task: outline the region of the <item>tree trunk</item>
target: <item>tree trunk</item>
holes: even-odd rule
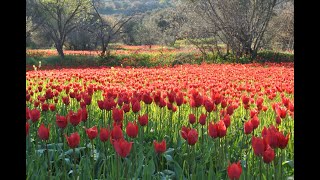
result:
[[[227,52],[225,53],[229,54],[229,44],[227,44],[226,50]]]
[[[62,60],[63,59],[64,59],[65,56],[63,50],[63,45],[59,44],[56,44],[56,48],[58,53]]]
[[[251,59],[255,59],[257,55],[257,50],[252,50],[251,57]]]

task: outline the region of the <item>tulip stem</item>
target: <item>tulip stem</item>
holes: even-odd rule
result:
[[[105,152],[105,158],[103,172],[103,176],[106,177],[105,174],[105,170],[107,166],[107,151],[106,144],[104,141],[103,144]]]
[[[73,148],[73,152],[74,164],[74,168],[73,168],[75,176],[73,177],[76,179],[77,179],[77,175],[76,166],[76,155],[75,148]]]
[[[262,180],[262,158],[261,156],[260,161],[259,167],[260,171],[260,180]]]
[[[180,122],[181,120],[181,114],[180,113],[181,109],[179,105],[178,108],[178,112],[179,110],[178,115],[178,121]],[[176,123],[178,127],[178,129],[182,129],[181,128],[181,123],[177,123]],[[177,138],[181,137],[179,135],[179,130],[177,132]]]
[[[202,145],[203,145],[204,141],[204,135],[203,124],[201,127],[201,131],[202,135],[201,134],[202,138],[201,136]]]
[[[217,164],[218,160],[217,151],[217,146],[216,141],[217,141],[216,139],[214,143],[215,151],[215,168],[217,173]]]
[[[65,158],[65,154],[63,153],[62,152],[63,156],[63,164],[65,179],[66,177],[66,173],[67,175],[66,169]],[[61,134],[62,146],[63,152],[64,150],[64,145],[65,147],[63,133],[63,129],[59,129],[61,130]]]
[[[246,154],[246,169],[245,180],[247,180],[248,172],[249,171],[248,164],[248,156],[249,152],[247,148],[245,152]],[[247,139],[248,139],[246,135],[245,137],[245,143],[247,143]]]
[[[282,160],[283,154],[282,156],[283,152],[282,154],[282,149],[280,149],[280,179],[282,179]]]
[[[255,164],[255,157],[253,152],[252,155],[252,175],[255,179],[255,174],[253,168],[254,166],[255,168],[254,162]]]
[[[268,180],[269,178],[269,164],[267,164],[267,177],[266,175],[267,179]]]
[[[218,164],[218,168],[220,168],[220,161],[221,161],[220,157],[221,155],[220,154],[222,153],[218,152],[217,151],[218,155],[218,159],[217,164]],[[220,150],[220,138],[217,139],[218,143],[218,150]]]
[[[92,174],[94,180],[94,147],[93,140],[91,140],[92,150]]]
[[[277,155],[276,155],[275,156],[274,163],[274,179],[276,180],[277,178],[277,165],[276,167],[277,163],[276,165],[277,159]],[[276,151],[275,149],[275,153],[276,154]]]
[[[48,163],[48,179],[50,180],[51,172],[50,161],[48,149],[47,144],[47,140],[46,142],[46,151]]]
[[[147,114],[149,117],[149,112],[148,114],[149,108],[148,109],[149,105],[147,103],[146,105],[146,110],[147,108],[146,112],[147,110]],[[149,131],[149,123],[145,126],[147,126],[147,130],[146,128],[147,134]],[[150,119],[149,118],[149,120],[150,120]]]
[[[109,115],[108,114],[109,118],[108,121],[109,119],[109,126],[111,127],[112,122],[111,124],[112,119],[111,115],[111,111],[110,109],[108,113]]]
[[[118,174],[120,173],[119,170],[119,159],[120,159],[119,155],[116,155],[117,159],[116,157],[117,165],[116,164],[117,169],[117,180],[119,180],[120,175]]]

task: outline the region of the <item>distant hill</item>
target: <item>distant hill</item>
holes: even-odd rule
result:
[[[134,12],[138,12],[143,13],[157,9],[160,9],[172,6],[172,0],[101,0],[102,4],[103,2],[103,7],[99,9],[100,13],[107,15],[118,14],[131,14]]]

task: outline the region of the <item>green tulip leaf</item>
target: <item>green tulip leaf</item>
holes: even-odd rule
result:
[[[173,160],[172,156],[167,154],[163,154],[163,155],[168,162],[172,162]]]

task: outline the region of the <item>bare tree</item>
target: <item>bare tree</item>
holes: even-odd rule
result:
[[[44,19],[43,23],[41,27],[42,30],[48,32],[50,37],[53,41],[60,57],[64,59],[63,47],[66,40],[67,35],[73,31],[80,24],[79,22],[84,20],[90,7],[89,6],[89,0],[34,0],[37,4],[37,12],[42,19]]]
[[[132,19],[135,15],[136,14],[134,14],[127,16],[121,16],[115,17],[117,16],[111,16],[103,15],[99,12],[99,8],[101,8],[101,1],[99,0],[91,0],[91,3],[95,13],[95,17],[96,19],[95,24],[96,28],[95,31],[97,39],[101,42],[101,56],[109,55],[109,43],[120,34],[122,29],[124,25]]]
[[[293,1],[289,1],[289,2],[284,3],[279,7],[276,9],[275,16],[271,19],[268,27],[265,34],[266,35],[263,42],[264,47],[272,49],[291,50],[293,49],[294,41],[294,8]]]
[[[44,18],[43,18],[38,14],[39,12],[37,9],[38,7],[34,0],[26,0],[26,37],[27,39],[31,37],[33,32],[34,32],[43,24],[44,20]]]
[[[250,55],[251,57],[255,57],[258,50],[261,46],[261,42],[269,22],[272,16],[275,7],[283,1],[281,0],[227,0],[229,1],[221,0],[199,0],[194,2],[198,10],[197,12],[208,22],[210,26],[214,27],[214,34],[224,43],[228,45],[236,56],[239,57],[243,55]]]

